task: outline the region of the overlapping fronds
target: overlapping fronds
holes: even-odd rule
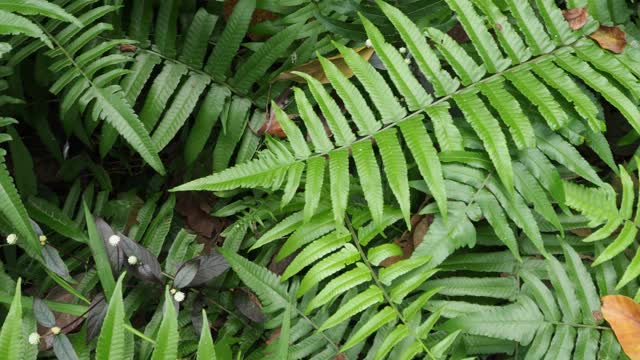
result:
[[[511,140],[522,153],[542,151],[551,159],[561,163],[574,173],[596,185],[603,184],[598,176],[564,138],[577,145],[586,142],[609,166],[614,166],[610,150],[602,142],[603,120],[595,94],[599,94],[620,110],[633,128],[640,128],[637,111],[626,91],[634,92],[637,82],[623,62],[584,36],[595,29],[593,18],[580,30],[572,31],[554,2],[538,1],[535,9],[544,16],[538,18],[529,2],[509,2],[509,12],[516,22],[508,27],[509,17],[489,1],[452,0],[447,2],[469,35],[476,53],[469,53],[447,35],[435,29],[428,29],[423,33],[398,10],[387,3],[379,2],[380,7],[399,32],[410,56],[405,58],[399,50],[387,42],[375,25],[366,18],[361,18],[372,45],[387,71],[384,75],[345,46],[335,44],[360,83],[348,79],[330,61],[320,58],[324,71],[344,108],[330,95],[330,91],[312,77],[302,73],[297,74],[307,80],[312,100],[301,90],[295,90],[295,99],[301,121],[297,123],[277,109],[277,118],[288,138],[286,143],[268,148],[257,159],[180,186],[173,190],[225,190],[242,187],[286,188],[285,201],[303,182],[306,201],[305,217],[308,221],[315,212],[327,165],[330,180],[328,186],[336,224],[341,228],[350,183],[351,157],[375,223],[381,223],[383,202],[381,179],[385,176],[408,224],[409,210],[407,164],[414,162],[445,219],[448,213],[445,178],[439,155],[464,156],[457,152],[473,146],[461,134],[469,135],[468,124],[481,147],[478,156],[487,160],[510,198],[530,180],[514,171],[514,159],[518,156],[508,147]],[[432,93],[422,86],[409,62],[414,62],[433,88]],[[546,183],[544,188],[555,197],[562,197],[559,183]],[[505,23],[483,24],[480,14]],[[462,112],[464,123],[452,118],[454,109]],[[536,208],[552,217],[548,206],[537,203]],[[408,146],[409,154],[400,152],[401,140]],[[303,124],[310,140],[309,145],[303,131]],[[360,87],[370,96],[368,100],[363,96]],[[496,39],[490,34],[492,30],[499,34]]]

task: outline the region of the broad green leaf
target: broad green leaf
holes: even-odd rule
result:
[[[157,335],[155,340],[156,344],[152,356],[152,360],[175,360],[178,356],[178,344],[179,340],[178,321],[173,299],[169,291],[169,286],[165,290],[163,315]]]
[[[21,279],[19,278],[17,282],[12,302],[8,313],[4,320],[0,333],[0,353],[14,357],[17,359],[21,359],[24,351],[23,337],[23,333],[21,293]]]
[[[118,359],[123,358],[125,349],[125,330],[124,332],[125,318],[122,288],[122,284],[125,276],[125,272],[119,277],[109,301],[109,306],[101,328],[100,335],[98,339],[96,350],[96,360]]]
[[[217,360],[215,349],[211,335],[211,332],[206,312],[203,308],[202,313],[202,326],[200,338],[198,345],[197,355],[196,360]]]

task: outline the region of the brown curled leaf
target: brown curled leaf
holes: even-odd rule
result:
[[[618,54],[623,52],[627,44],[626,39],[626,33],[617,26],[612,27],[601,25],[599,29],[593,33],[588,36],[596,41],[602,48],[606,49]]]
[[[563,10],[563,15],[565,19],[568,23],[571,29],[578,30],[582,28],[586,23],[588,19],[588,13],[586,8],[575,8]]]
[[[610,324],[616,336],[624,351],[631,360],[640,360],[640,342],[637,340],[640,339],[640,305],[630,298],[622,295],[609,295],[602,298],[602,313],[604,317]]]

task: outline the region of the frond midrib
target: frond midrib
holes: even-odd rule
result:
[[[462,86],[454,92],[438,99],[426,106],[422,109],[409,113],[402,118],[396,121],[382,126],[379,130],[374,133],[358,138],[353,142],[347,145],[340,146],[336,146],[332,149],[326,152],[317,152],[306,158],[297,158],[292,164],[299,162],[305,162],[311,158],[327,156],[331,152],[350,148],[355,144],[361,142],[370,140],[378,134],[392,128],[397,127],[402,123],[417,116],[426,114],[427,109],[436,107],[450,100],[455,96],[476,89],[479,85],[504,76],[504,74],[515,72],[528,67],[533,64],[554,58],[556,54],[560,54],[568,52],[573,53],[575,45],[586,36],[582,36],[572,43],[563,45],[548,53],[533,57],[525,62],[518,64],[484,78],[467,86]]]

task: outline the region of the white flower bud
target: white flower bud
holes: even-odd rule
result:
[[[44,246],[45,245],[47,241],[47,237],[44,235],[40,235],[39,238],[39,240],[42,246]]]
[[[108,240],[109,244],[114,247],[117,246],[121,239],[118,235],[111,235]]]
[[[182,302],[185,298],[185,294],[183,292],[179,291],[177,291],[173,296],[175,301],[178,302]]]
[[[61,332],[61,328],[57,326],[55,326],[50,329],[50,330],[53,335],[57,335]]]
[[[29,335],[28,340],[29,344],[34,345],[35,345],[39,344],[40,340],[40,335],[36,332],[34,332]]]
[[[372,45],[372,41],[369,39],[368,38],[365,42],[365,46],[369,48],[370,48],[374,45]]]
[[[134,265],[138,263],[138,258],[135,256],[129,256],[127,260],[130,265]]]
[[[404,61],[407,65],[411,64],[411,59],[409,58],[405,58]]]
[[[177,291],[175,288],[173,288],[170,290],[170,294],[174,295]]]
[[[6,238],[6,242],[10,245],[14,245],[17,241],[17,235],[13,233],[11,234],[9,234]]]
[[[407,51],[408,50],[404,47],[401,47],[398,49],[401,54],[405,54]]]

